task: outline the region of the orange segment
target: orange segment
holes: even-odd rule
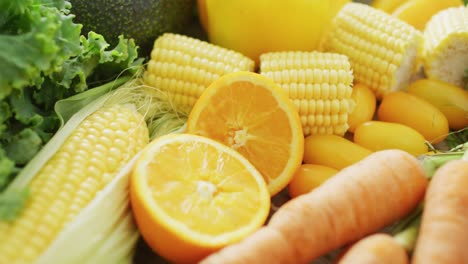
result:
[[[188,118],[187,125],[187,132],[211,138],[235,149],[248,159],[262,174],[268,186],[271,195],[275,194],[287,186],[297,168],[299,167],[302,161],[304,149],[304,140],[301,123],[297,110],[284,91],[266,77],[253,72],[237,72],[225,75],[214,82],[205,90],[194,106]]]
[[[175,134],[160,137],[149,144],[136,161],[131,180],[131,199],[132,207],[138,227],[143,237],[153,250],[165,258],[176,263],[194,263],[211,253],[229,244],[239,241],[263,225],[268,215],[270,206],[270,196],[266,185],[260,173],[241,155],[234,150],[211,139],[189,134]]]

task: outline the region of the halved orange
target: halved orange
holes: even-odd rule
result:
[[[270,207],[270,196],[266,185],[260,173],[238,152],[216,141],[196,135],[184,134],[174,134],[159,137],[150,143],[136,160],[131,177],[130,192],[132,209],[140,232],[149,246],[162,257],[174,263],[195,263],[215,251],[225,246],[239,241],[262,226],[267,219]]]
[[[222,76],[207,87],[195,104],[189,115],[187,123],[187,132],[211,138],[235,149],[248,159],[264,177],[272,196],[286,187],[297,169],[301,165],[304,151],[304,137],[298,112],[286,92],[268,78],[259,74],[251,72],[236,72]]]

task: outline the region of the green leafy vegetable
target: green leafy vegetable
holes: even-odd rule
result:
[[[23,190],[16,191],[12,191],[7,194],[5,193],[0,194],[0,219],[7,220],[13,220],[19,212],[24,205],[25,202],[27,197],[28,197],[29,193],[27,189],[23,189]]]
[[[6,156],[6,152],[2,149],[0,147],[0,189],[4,189],[10,181],[11,179],[12,172],[14,171],[15,167],[15,163]]]
[[[70,14],[71,4],[65,0],[0,0],[0,60],[2,68],[0,72],[0,193],[23,167],[51,138],[61,125],[61,121],[54,111],[56,102],[113,80],[125,70],[124,74],[133,75],[132,69],[142,64],[134,41],[120,36],[118,44],[111,48],[102,35],[92,32],[85,36],[81,35],[82,25],[73,22],[74,15]],[[1,197],[0,199],[15,201],[17,197]]]
[[[451,132],[447,137],[445,141],[446,142],[448,147],[451,148],[455,148],[455,147],[465,143],[468,142],[468,128],[465,128],[460,130]]]

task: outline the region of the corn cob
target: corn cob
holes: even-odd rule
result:
[[[224,74],[239,71],[254,71],[254,61],[239,53],[200,40],[177,34],[167,33],[161,36],[155,41],[150,60],[144,75],[144,80],[147,85],[166,91],[168,95],[168,99],[172,104],[176,111],[188,114],[195,102],[204,90],[215,80]]]
[[[425,42],[424,53],[424,70],[428,77],[453,84],[462,87],[464,82],[463,77],[466,69],[468,69],[468,7],[463,7],[449,8],[441,11],[432,17],[426,26],[424,33]]]
[[[354,106],[354,102],[351,98],[352,90],[353,77],[350,64],[346,56],[332,53],[290,51],[292,52],[271,52],[260,55],[260,73],[270,78],[281,87],[286,90],[290,98],[298,110],[300,116],[304,134],[306,136],[312,134],[329,134],[344,135],[349,127],[347,123],[348,117]]]
[[[422,33],[404,22],[397,19],[382,11],[366,5],[357,3],[350,3],[345,5],[335,18],[333,26],[324,42],[324,50],[346,55],[350,60],[356,82],[362,83],[371,89],[379,100],[389,92],[404,89],[410,81],[413,74],[419,70],[423,41]]]
[[[101,108],[84,119],[65,141],[58,150],[44,165],[30,182],[30,197],[25,207],[17,219],[11,222],[0,222],[0,263],[33,263],[47,248],[64,228],[91,202],[98,192],[106,186],[124,165],[128,163],[149,141],[149,133],[144,118],[130,105],[113,104]]]

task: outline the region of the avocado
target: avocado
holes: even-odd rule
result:
[[[113,45],[118,44],[118,35],[123,35],[127,38],[133,38],[140,49],[140,56],[149,56],[151,50],[154,42],[157,37],[166,32],[180,33],[189,25],[194,16],[194,12],[195,0],[69,0],[72,6],[71,13],[75,15],[75,22],[83,25],[82,34],[87,35],[89,31],[93,31],[104,36],[107,42]]]

